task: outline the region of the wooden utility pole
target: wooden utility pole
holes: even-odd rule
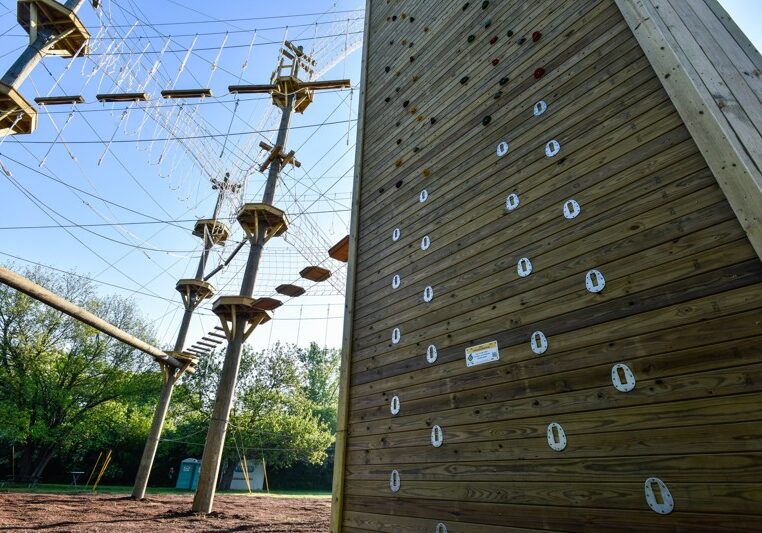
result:
[[[229,416],[233,401],[240,363],[242,345],[256,327],[270,319],[269,312],[256,306],[258,301],[252,298],[259,265],[264,246],[271,237],[281,235],[286,231],[288,223],[285,213],[272,205],[281,169],[287,162],[294,163],[293,153],[285,151],[292,112],[303,112],[312,101],[314,90],[349,86],[349,80],[322,82],[306,82],[299,79],[300,71],[306,71],[310,77],[314,74],[315,61],[304,53],[302,49],[286,41],[280,53],[280,60],[269,85],[230,86],[229,91],[235,93],[271,93],[274,105],[281,109],[282,114],[276,142],[270,154],[267,180],[261,203],[251,203],[244,205],[238,215],[238,220],[249,238],[250,250],[239,296],[222,296],[214,303],[213,310],[220,318],[228,340],[228,345],[203,454],[199,481],[193,504],[193,511],[200,513],[211,513],[224,445]]]
[[[224,223],[217,221],[225,194],[229,191],[236,192],[241,186],[229,182],[229,173],[222,180],[212,179],[213,188],[219,191],[212,218],[198,220],[192,233],[203,239],[204,245],[199,261],[195,277],[191,279],[182,279],[177,282],[176,288],[181,293],[184,306],[184,313],[172,356],[195,364],[195,357],[183,351],[190,322],[194,311],[200,303],[214,294],[214,286],[203,280],[206,263],[210,252],[214,245],[224,243],[229,235],[229,230]],[[143,499],[144,497],[164,423],[175,384],[183,374],[174,368],[161,364],[163,383],[159,399],[134,484],[132,494],[132,499]]]

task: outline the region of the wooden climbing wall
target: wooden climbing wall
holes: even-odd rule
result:
[[[762,528],[762,265],[710,170],[614,0],[470,1],[372,0],[368,3],[363,102],[352,244],[347,342],[335,481],[333,531],[433,532],[696,530],[727,531]]]

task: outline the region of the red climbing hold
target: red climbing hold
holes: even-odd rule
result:
[[[535,79],[539,79],[543,77],[545,73],[545,72],[544,68],[540,67],[541,68],[537,68],[534,72],[534,77]]]
[[[497,36],[493,36],[490,40],[489,42],[492,46],[493,45],[497,42],[498,38]]]
[[[497,66],[500,60],[498,59],[500,58],[494,58],[491,63],[492,63],[493,66]]]
[[[533,32],[532,37],[533,42],[537,42],[541,39],[542,35],[542,33],[538,31],[534,31],[536,32]]]

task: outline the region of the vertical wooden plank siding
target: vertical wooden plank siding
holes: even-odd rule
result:
[[[758,531],[762,512],[762,237],[759,225],[762,202],[758,162],[762,161],[760,57],[714,0],[575,0],[426,2],[422,0],[368,0],[349,266],[331,531],[359,532],[670,531]],[[482,359],[467,359],[482,344]]]
[[[343,514],[344,472],[346,464],[346,432],[348,416],[348,394],[351,365],[352,330],[357,253],[357,239],[360,211],[360,185],[362,178],[362,157],[364,142],[364,120],[366,103],[367,75],[364,68],[361,75],[360,86],[355,159],[353,187],[353,196],[348,257],[348,266],[342,342],[336,440],[335,445],[330,532],[335,533],[342,530],[341,523]],[[370,17],[372,7],[368,1],[365,12],[364,30],[365,42],[362,53],[362,65],[367,64],[369,51]]]

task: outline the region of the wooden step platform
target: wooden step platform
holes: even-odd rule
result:
[[[279,236],[286,232],[288,227],[288,219],[286,214],[281,210],[271,205],[260,203],[246,203],[240,210],[237,217],[239,223],[249,237],[257,235],[261,224],[266,225],[267,229],[265,236],[265,242],[271,238]]]
[[[275,288],[277,293],[285,295],[291,297],[297,297],[302,295],[306,292],[304,288],[295,285],[287,284],[282,284]]]
[[[194,307],[200,302],[213,296],[215,292],[215,288],[210,283],[196,279],[179,279],[176,285],[176,290],[181,293],[184,302],[187,307],[188,302],[192,302]]]
[[[334,259],[345,263],[348,261],[349,241],[349,235],[347,235],[339,241],[339,242],[329,249],[329,256]]]
[[[166,99],[198,98],[212,97],[212,91],[208,88],[198,88],[196,89],[178,89],[162,90],[161,93],[162,97]]]
[[[96,99],[100,102],[125,102],[148,101],[149,99],[147,93],[143,92],[140,93],[136,92],[129,92],[125,93],[104,93],[96,95]]]
[[[68,105],[81,104],[85,102],[85,101],[82,95],[63,95],[59,96],[37,97],[34,100],[36,104],[43,105]]]
[[[224,243],[230,237],[230,229],[222,222],[215,219],[199,219],[195,225],[192,234],[202,239],[203,241],[206,230],[211,237],[212,241],[215,245]]]
[[[58,38],[51,47],[44,52],[48,55],[57,55],[63,57],[73,57],[78,51],[80,56],[86,56],[89,52],[89,47],[87,43],[90,38],[90,34],[75,12],[55,0],[18,0],[17,5],[17,21],[27,33],[34,32],[39,28],[52,29],[54,36],[64,36]],[[35,27],[33,27],[31,19],[33,5],[37,12],[37,18]]]
[[[255,300],[253,305],[260,309],[267,311],[273,310],[283,305],[283,302],[277,299],[267,297],[263,297]]]
[[[315,282],[320,282],[325,281],[330,278],[331,272],[327,269],[317,266],[308,266],[301,271],[300,274],[301,277]]]
[[[244,296],[222,296],[215,301],[212,307],[212,311],[220,318],[222,327],[226,334],[228,339],[232,339],[236,332],[236,328],[241,327],[245,327],[244,340],[249,336],[258,325],[265,323],[271,319],[270,315],[267,311],[255,306],[256,299]]]
[[[37,111],[17,90],[10,86],[0,82],[0,135],[25,134],[30,134],[36,129],[37,121]],[[17,121],[20,113],[22,117]]]

